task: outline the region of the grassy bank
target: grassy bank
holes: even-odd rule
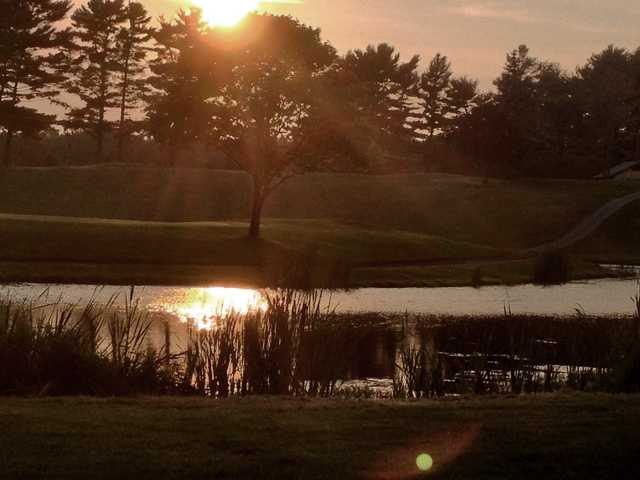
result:
[[[216,283],[240,286],[265,286],[276,265],[297,256],[311,255],[319,268],[328,264],[348,264],[351,269],[348,287],[458,286],[527,283],[533,280],[535,260],[507,260],[511,251],[466,243],[426,234],[345,224],[327,220],[289,220],[265,219],[262,241],[252,241],[244,236],[248,224],[241,222],[207,222],[173,223],[10,215],[0,215],[0,281],[58,283],[201,285]],[[613,274],[590,261],[577,260],[572,262],[571,275],[575,279],[602,278]]]
[[[262,241],[252,241],[245,236],[247,224],[240,222],[201,222],[181,223],[86,219],[63,217],[0,215],[0,279],[7,281],[74,282],[112,284],[149,283],[154,284],[206,284],[214,282],[261,286],[267,283],[271,270],[299,256],[313,256],[318,269],[333,263],[345,263],[356,268],[363,265],[374,266],[388,262],[427,262],[498,256],[506,253],[502,250],[454,241],[426,234],[345,225],[326,220],[265,220]],[[358,286],[373,285],[365,271],[365,277],[356,277]]]
[[[427,452],[434,460],[434,468],[426,478],[523,479],[549,478],[632,479],[640,475],[637,459],[640,452],[640,398],[631,396],[575,395],[410,403],[280,399],[276,397],[221,401],[198,399],[148,398],[113,400],[89,399],[0,399],[0,426],[2,433],[0,453],[0,478],[29,478],[92,479],[113,478],[323,479],[330,478],[399,479],[424,478],[416,467],[416,456]]]

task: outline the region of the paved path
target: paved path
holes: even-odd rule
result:
[[[514,251],[512,255],[488,257],[452,258],[450,259],[444,258],[436,260],[431,259],[383,262],[375,262],[359,265],[359,267],[390,267],[413,266],[460,265],[497,263],[514,260],[524,260],[551,251],[560,250],[572,246],[592,234],[606,221],[625,207],[634,202],[640,200],[640,191],[610,201],[584,220],[571,231],[557,240],[535,247],[518,251]]]
[[[598,179],[607,179],[614,178],[619,175],[637,166],[640,166],[640,161],[634,161],[625,162],[605,171],[593,178]]]
[[[606,204],[587,218],[583,220],[580,224],[567,234],[556,240],[525,251],[523,253],[534,255],[550,251],[563,249],[573,245],[589,236],[594,232],[606,221],[625,207],[635,201],[640,200],[640,192],[637,192],[611,201]]]

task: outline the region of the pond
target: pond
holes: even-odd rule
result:
[[[638,281],[631,279],[602,279],[555,286],[539,286],[535,285],[445,288],[409,288],[403,289],[371,288],[348,291],[337,291],[325,294],[325,302],[339,313],[367,312],[448,315],[490,315],[503,314],[506,305],[515,314],[561,315],[574,314],[577,308],[592,315],[621,315],[634,313],[634,306],[631,300],[638,292]],[[216,286],[201,288],[144,286],[135,288],[135,297],[139,299],[141,306],[156,312],[171,314],[182,320],[202,320],[231,309],[242,312],[260,306],[264,300],[260,291]],[[58,300],[79,305],[93,298],[99,301],[105,301],[117,294],[121,301],[130,290],[126,287],[74,285],[18,284],[0,286],[0,297],[10,298],[16,301],[39,301],[43,296],[50,300]]]

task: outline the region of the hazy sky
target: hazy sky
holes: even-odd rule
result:
[[[583,63],[590,54],[612,44],[634,49],[640,46],[640,0],[335,0],[288,0],[284,3],[264,3],[263,8],[268,11],[292,14],[308,24],[322,28],[324,38],[330,41],[341,51],[385,41],[394,45],[407,57],[417,52],[426,60],[438,52],[448,55],[452,61],[456,74],[464,74],[480,79],[483,87],[488,88],[501,69],[506,52],[523,43],[528,44],[535,56],[558,63],[570,70]],[[188,0],[141,0],[154,15],[169,15],[179,7],[188,5]],[[214,3],[226,0],[210,0]]]

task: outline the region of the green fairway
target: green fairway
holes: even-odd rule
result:
[[[0,215],[0,276],[8,281],[65,281],[126,284],[133,283],[209,283],[217,281],[257,285],[264,283],[264,274],[271,264],[293,255],[313,253],[318,264],[329,262],[347,262],[353,266],[392,262],[430,261],[443,259],[494,256],[504,254],[500,250],[452,241],[424,234],[359,227],[320,220],[266,220],[263,231],[264,240],[254,241],[245,236],[247,225],[242,222],[210,222],[170,223],[32,216]]]
[[[532,280],[534,260],[483,260],[510,256],[510,251],[453,241],[425,234],[341,224],[327,220],[266,220],[263,231],[264,240],[252,241],[245,236],[247,225],[242,222],[208,222],[174,223],[5,215],[0,214],[0,281],[19,281],[52,283],[65,282],[111,284],[201,284],[222,283],[240,286],[263,286],[269,283],[269,272],[273,264],[298,254],[312,254],[318,267],[330,263],[348,263],[352,270],[348,287],[447,286],[526,283]],[[576,278],[596,278],[608,276],[612,273],[589,262],[575,261],[570,272]]]
[[[487,183],[481,178],[436,174],[384,175],[310,174],[290,179],[266,202],[265,217],[288,219],[329,219],[340,222],[428,234],[457,241],[508,249],[531,247],[554,239],[562,235],[607,201],[640,189],[639,182],[513,180],[491,180]],[[169,169],[138,166],[116,165],[87,167],[16,168],[5,171],[0,176],[0,213],[161,221],[215,221],[248,218],[251,192],[249,177],[241,172],[186,168]]]
[[[157,478],[226,479],[411,479],[415,478],[532,479],[631,479],[640,476],[640,398],[631,396],[574,395],[409,403],[269,398],[218,401],[205,399],[157,398],[111,400],[91,399],[0,399],[0,479],[54,478],[58,479]],[[429,453],[435,465],[429,474],[421,474],[416,465],[417,456]]]
[[[260,285],[265,283],[265,269],[277,259],[312,253],[317,262],[345,264],[353,268],[350,286],[419,286],[514,283],[531,281],[532,261],[504,261],[522,249],[554,240],[567,233],[606,202],[640,189],[638,182],[553,181],[505,181],[437,174],[376,176],[335,174],[314,174],[291,179],[267,202],[262,241],[252,241],[245,237],[251,192],[247,176],[239,172],[198,169],[165,169],[121,165],[78,168],[20,168],[3,171],[0,177],[0,279],[4,281],[41,281],[126,284],[135,283],[177,284],[224,283]],[[618,252],[616,261],[640,259],[640,248],[634,228],[639,207],[635,204],[625,208],[577,250],[587,261],[574,262],[573,278],[591,278],[608,274],[594,264]]]

